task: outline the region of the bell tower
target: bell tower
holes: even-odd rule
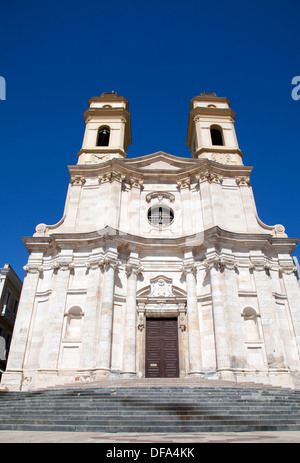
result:
[[[193,98],[190,103],[190,107],[187,139],[186,143],[189,147],[193,158],[206,158],[224,164],[239,165],[243,165],[242,158],[243,154],[239,148],[234,126],[235,114],[230,107],[230,103],[228,99],[223,97],[217,97],[215,93],[201,93],[200,95]]]
[[[84,118],[86,126],[82,147],[78,155],[78,164],[95,164],[105,162],[114,158],[125,158],[127,149],[131,142],[130,114],[128,110],[128,100],[120,96],[115,92],[103,93],[98,97],[94,97],[89,100],[89,107],[84,114]]]

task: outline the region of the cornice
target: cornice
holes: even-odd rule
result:
[[[146,179],[151,179],[163,176],[164,179],[176,183],[186,177],[190,177],[195,176],[196,182],[196,176],[207,171],[225,177],[249,177],[253,168],[252,166],[234,165],[227,165],[206,159],[188,159],[185,164],[185,158],[180,158],[180,163],[178,169],[150,169],[135,166],[131,159],[123,159],[115,158],[111,160],[100,164],[80,164],[68,166],[71,177],[75,177],[80,176],[84,178],[102,175],[113,170],[125,175]],[[168,161],[169,155],[160,158]],[[172,156],[173,164],[175,157]]]
[[[100,116],[105,116],[106,119],[108,117],[106,116],[116,117],[120,118],[121,116],[125,116],[128,123],[130,123],[130,114],[127,109],[123,108],[113,108],[115,107],[109,108],[104,108],[90,107],[84,112],[83,116],[85,121],[86,121],[88,117],[93,116],[91,117]]]
[[[197,115],[209,116],[213,116],[228,117],[233,121],[235,120],[236,114],[231,108],[210,107],[209,107],[198,106],[193,108],[190,112],[190,117],[193,118]]]
[[[21,238],[29,252],[36,251],[45,251],[49,252],[50,248],[66,249],[67,248],[80,249],[83,247],[89,247],[92,249],[96,246],[108,246],[111,244],[127,249],[132,248],[141,251],[148,249],[153,251],[156,248],[168,250],[181,251],[193,249],[198,252],[201,248],[205,251],[207,247],[212,246],[219,247],[223,246],[237,251],[241,249],[256,250],[272,250],[292,254],[300,239],[280,237],[274,237],[270,234],[262,233],[242,233],[226,231],[216,226],[204,231],[191,235],[182,236],[175,238],[150,238],[123,232],[108,226],[103,229],[98,231],[87,233],[73,233],[53,234],[48,237],[35,236]]]

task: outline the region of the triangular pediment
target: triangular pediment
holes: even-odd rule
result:
[[[166,171],[174,170],[174,171],[188,168],[189,167],[194,167],[195,163],[199,163],[199,160],[195,159],[188,158],[175,156],[161,151],[136,158],[126,159],[126,165],[137,168],[141,169],[150,170],[168,170]]]

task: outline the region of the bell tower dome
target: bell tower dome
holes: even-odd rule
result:
[[[128,100],[120,96],[115,92],[103,93],[98,97],[94,97],[89,100],[89,107],[84,114],[84,118],[86,126],[82,147],[78,155],[78,164],[94,164],[101,163],[116,158],[125,158],[127,149],[131,142],[130,114],[128,110]]]
[[[242,158],[243,154],[239,148],[234,126],[235,114],[230,107],[230,103],[228,99],[223,97],[219,97],[214,93],[201,93],[200,95],[193,98],[190,103],[187,141],[186,143],[189,147],[193,158],[206,158],[223,164],[242,165]]]

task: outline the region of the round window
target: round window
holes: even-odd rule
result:
[[[148,219],[151,224],[152,225],[159,227],[157,226],[167,226],[171,224],[174,218],[174,214],[172,210],[169,207],[165,206],[152,206],[148,211]]]

